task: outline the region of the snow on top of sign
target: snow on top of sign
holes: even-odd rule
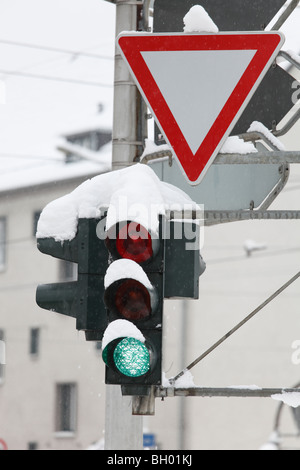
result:
[[[142,334],[140,330],[132,323],[126,320],[117,320],[110,323],[108,327],[105,331],[102,341],[102,350],[104,350],[107,345],[111,342],[118,338],[130,337],[138,340],[143,343],[145,342],[145,338]]]
[[[257,150],[252,142],[245,142],[237,136],[232,136],[228,138],[227,139],[222,147],[219,152],[223,154],[242,154],[257,153]]]
[[[250,385],[233,385],[227,388],[229,388],[239,390],[254,390],[252,391],[258,390],[262,390],[262,388],[254,384]]]
[[[285,151],[286,149],[282,142],[276,137],[272,134],[272,132],[265,127],[261,122],[255,121],[254,121],[249,128],[247,132],[249,133],[252,132],[258,132],[264,135],[277,149],[281,151]]]
[[[142,284],[148,289],[152,290],[153,287],[148,278],[146,274],[139,264],[133,261],[128,259],[122,259],[115,261],[108,267],[104,280],[104,285],[106,290],[111,284],[121,279],[134,279]]]
[[[159,215],[165,215],[167,209],[180,210],[186,209],[197,210],[198,206],[184,192],[172,185],[160,181],[152,169],[143,164],[137,164],[128,168],[100,175],[86,181],[69,194],[53,201],[44,208],[38,223],[36,238],[53,238],[57,241],[71,240],[76,237],[78,218],[100,218],[102,210],[107,210],[106,231],[114,226],[117,222],[131,220],[142,225],[153,234],[157,234],[159,225]]]
[[[150,139],[145,139],[145,146],[141,159],[142,160],[149,155],[156,153],[160,153],[168,151],[170,151],[172,152],[171,148],[168,144],[158,145],[152,140]]]
[[[183,20],[184,24],[184,32],[187,33],[199,32],[218,33],[219,31],[218,27],[213,21],[206,11],[203,7],[199,5],[194,5],[185,16]]]
[[[285,404],[291,407],[296,408],[300,407],[300,392],[284,392],[284,391],[280,394],[275,394],[271,396],[272,399],[283,402]]]
[[[218,153],[225,154],[241,154],[243,155],[251,153],[257,153],[258,151],[252,142],[246,142],[237,136],[229,136],[222,147]],[[157,145],[152,141],[150,139],[146,139],[145,144],[145,148],[143,153],[141,159],[145,158],[150,155],[155,153],[162,152],[170,151],[172,152],[171,148],[168,144],[162,145]]]

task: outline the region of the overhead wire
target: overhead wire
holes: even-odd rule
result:
[[[0,39],[0,44],[4,44],[14,46],[28,48],[45,51],[49,52],[69,55],[73,58],[84,57],[92,59],[103,60],[114,60],[113,56],[108,56],[92,53],[81,51],[77,51],[53,47],[46,46],[42,46],[35,44],[26,43],[15,41]],[[34,79],[47,80],[51,81],[71,83],[79,85],[94,86],[108,88],[112,88],[112,84],[108,84],[84,80],[80,79],[76,79],[60,77],[54,77],[50,75],[44,75],[36,74],[24,71],[24,67],[20,70],[9,70],[1,69],[0,73],[4,75],[22,77]],[[54,60],[53,58],[51,62]],[[29,67],[25,67],[25,69]]]
[[[0,250],[4,246],[5,248],[12,245],[24,245],[30,243],[35,243],[36,241],[35,236],[27,236],[29,237],[24,237],[17,239],[12,239],[10,240],[6,239],[0,242]],[[10,290],[13,288],[20,289],[28,288],[32,285],[26,284],[22,285],[22,284],[16,285],[18,284],[12,284],[12,285],[0,287],[0,292]],[[283,248],[269,253],[269,256],[277,256],[287,251],[300,251],[300,247],[295,247],[288,250]],[[248,258],[245,256],[240,256],[236,258],[231,257],[231,261],[246,261]],[[220,291],[218,292],[213,291],[214,295],[218,295],[222,294]],[[244,296],[247,293],[240,293]],[[223,262],[222,258],[219,262]],[[225,294],[228,295],[228,290]],[[206,294],[208,291],[206,288]]]
[[[55,77],[47,75],[42,75],[19,71],[12,71],[0,69],[0,74],[11,76],[23,77],[27,78],[43,80],[60,82],[69,83],[80,85],[92,86],[99,87],[108,88],[112,88],[114,84],[109,84],[105,83],[88,81],[79,79],[75,79],[60,77]]]
[[[277,248],[272,248],[274,249],[268,251],[267,249],[263,250],[256,254],[256,258],[260,258],[269,257],[273,256],[286,254],[290,252],[300,251],[300,246],[295,246],[297,247]],[[215,264],[219,264],[238,261],[245,259],[245,255],[239,254],[240,255],[232,256],[227,256],[220,258],[210,259],[210,260],[206,258],[206,262],[210,264],[211,265]]]
[[[24,159],[41,160],[43,161],[48,160],[53,161],[57,161],[61,162],[62,160],[62,158],[52,156],[48,155],[49,156],[35,155],[24,154],[4,153],[0,153],[0,158],[9,158]]]
[[[81,51],[77,51],[60,48],[45,46],[41,46],[36,44],[26,43],[15,41],[0,39],[0,43],[13,46],[29,48],[51,52],[61,53],[73,56],[74,57],[80,56],[85,57],[96,59],[105,60],[113,60],[113,56],[109,56],[92,53]]]
[[[231,336],[249,321],[258,313],[271,302],[300,277],[300,271],[290,279],[268,298],[232,329],[228,332],[208,349],[204,353],[199,356],[191,363],[184,369],[174,377],[170,379],[170,383],[174,386],[175,382],[181,377],[185,374],[185,372],[190,370],[194,367],[211,353],[223,343]]]

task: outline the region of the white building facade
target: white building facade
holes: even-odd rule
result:
[[[104,401],[103,368],[99,351],[94,343],[86,343],[84,334],[77,333],[74,320],[40,309],[35,302],[35,291],[38,284],[57,281],[69,280],[70,272],[66,271],[63,263],[41,254],[36,247],[35,231],[37,215],[49,201],[74,189],[81,180],[64,182],[54,188],[53,185],[10,192],[1,195],[1,220],[5,220],[5,243],[1,246],[3,261],[1,272],[1,330],[6,349],[6,364],[3,368],[0,387],[1,438],[7,443],[9,449],[83,449],[102,437],[103,429]]]

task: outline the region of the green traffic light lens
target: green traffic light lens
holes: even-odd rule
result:
[[[115,365],[120,372],[124,375],[131,377],[139,377],[145,375],[150,369],[150,355],[149,351],[145,345],[140,341],[136,339],[132,338],[126,338],[119,342],[115,349],[113,354],[114,360]]]

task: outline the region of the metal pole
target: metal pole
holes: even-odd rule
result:
[[[211,398],[216,397],[239,398],[269,398],[275,395],[282,395],[292,393],[296,393],[300,395],[300,388],[262,388],[256,387],[250,388],[241,386],[236,388],[229,387],[221,388],[201,388],[197,387],[193,388],[175,388],[171,387],[167,388],[160,387],[156,387],[155,392],[155,397],[163,399],[171,397],[209,397]]]
[[[115,58],[114,95],[113,141],[112,168],[114,170],[123,168],[132,164],[137,154],[137,146],[142,144],[137,141],[137,89],[131,77],[130,72],[120,54],[116,43]],[[116,37],[123,31],[137,31],[137,9],[138,5],[136,2],[125,0],[116,0]]]
[[[188,325],[188,304],[185,298],[181,303],[181,327],[180,332],[181,337],[180,339],[181,349],[180,366],[183,370],[186,364],[187,352],[186,347],[187,349]],[[181,397],[179,403],[179,450],[186,450],[187,418],[186,416],[187,412],[187,403],[184,397]]]
[[[132,416],[132,397],[126,397],[121,395],[121,387],[117,385],[106,385],[106,409],[105,432],[105,450],[143,450],[143,420],[142,416]]]
[[[136,88],[131,79],[130,74],[118,51],[116,45],[115,64],[114,105],[113,138],[112,169],[115,170],[123,168],[132,164],[137,152],[137,123]],[[141,416],[132,416],[132,397],[123,397],[121,393],[121,387],[116,385],[106,385],[106,392],[105,450],[143,450],[143,420]],[[137,30],[137,11],[138,3],[133,1],[123,0],[115,0],[111,3],[116,3],[116,37],[121,31]]]
[[[290,4],[287,6],[285,10],[281,15],[271,30],[279,30],[284,23],[288,18],[294,10],[295,10],[299,3],[299,0],[291,0]]]

